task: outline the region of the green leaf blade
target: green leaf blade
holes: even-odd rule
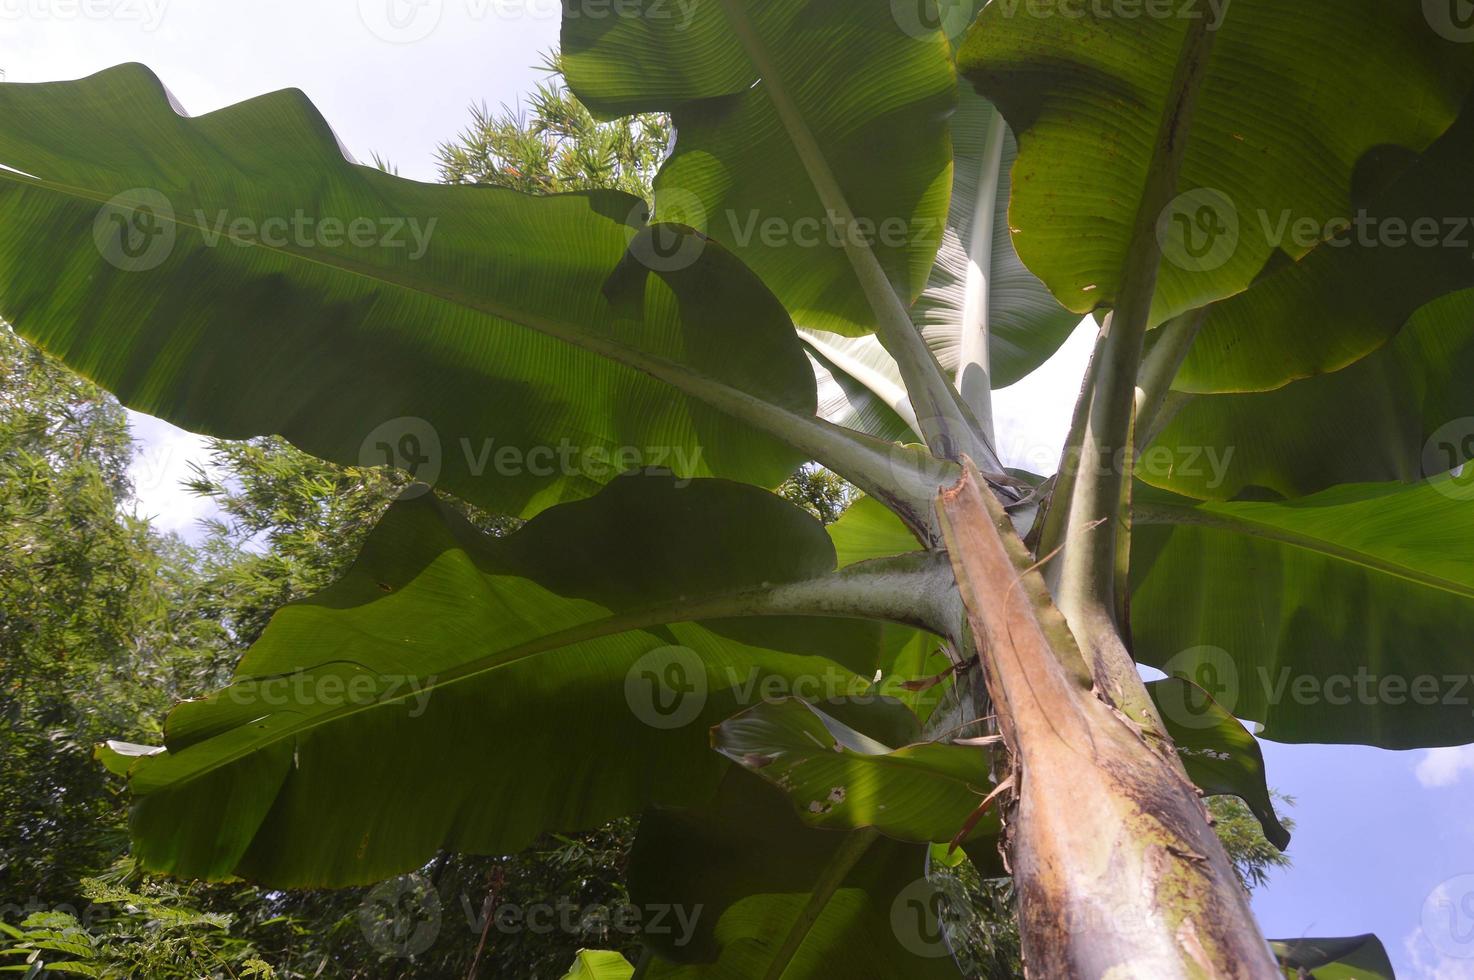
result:
[[[1179,186],[1184,195],[1162,218],[1164,252],[1151,319],[1153,324],[1243,290],[1258,276],[1277,247],[1262,225],[1309,218],[1321,227],[1348,212],[1355,168],[1368,151],[1391,144],[1419,153],[1451,125],[1474,79],[1474,55],[1434,30],[1417,3],[1281,4],[1268,0],[1238,0],[1229,6],[1198,5],[1193,15],[1209,17],[1217,38],[1189,137]],[[994,3],[984,9],[959,53],[959,65],[1002,110],[1020,139],[1011,216],[1020,256],[1066,307],[1080,313],[1114,305],[1157,130],[1188,21],[1181,17],[1071,16],[1049,4],[1041,17],[1016,4]],[[1287,241],[1282,250],[1298,260],[1310,247]]]
[[[1280,741],[1364,744],[1396,749],[1464,744],[1474,737],[1469,705],[1474,683],[1459,629],[1474,608],[1474,571],[1467,559],[1474,542],[1469,510],[1474,494],[1466,477],[1443,476],[1414,486],[1387,484],[1345,486],[1291,502],[1190,502],[1143,490],[1136,503],[1136,549],[1133,559],[1132,628],[1141,661],[1201,684],[1233,715],[1263,723],[1263,737]]]
[[[889,746],[852,728],[813,705],[793,698],[756,706],[720,724],[712,735],[717,751],[787,793],[803,823],[817,828],[854,830],[874,828],[896,839],[923,842],[949,842],[956,838],[992,788],[986,754],[977,748],[931,743]],[[980,821],[966,837],[971,841],[999,833],[997,818]]]
[[[230,689],[176,707],[165,728],[167,752],[141,759],[130,769],[136,854],[148,868],[204,878],[245,877],[289,888],[371,882],[413,869],[441,849],[498,854],[518,850],[543,832],[587,828],[652,804],[694,805],[713,793],[727,764],[708,747],[707,729],[773,690],[820,689],[863,695],[893,645],[882,624],[830,605],[834,550],[818,521],[774,495],[740,485],[648,474],[618,480],[597,497],[548,511],[506,538],[486,538],[430,497],[401,503],[391,510],[350,572],[327,592],[281,611],[242,662]],[[818,590],[809,608],[765,600],[796,588]]]
[[[804,457],[691,394],[713,384],[749,395],[803,420],[815,407],[813,377],[784,309],[730,253],[678,227],[659,232],[676,254],[660,255],[640,200],[611,191],[533,198],[500,189],[419,184],[348,163],[326,123],[299,92],[281,92],[193,119],[178,114],[155,76],[135,64],[75,82],[7,86],[0,93],[0,161],[40,178],[0,175],[0,308],[21,333],[116,392],[126,404],[195,431],[229,437],[280,433],[316,456],[361,466],[393,462],[490,510],[524,515],[591,494],[623,470],[661,464],[690,477],[721,475],[774,486]],[[679,376],[681,393],[645,372]]]
[[[858,220],[854,227],[838,228],[811,184],[810,173],[766,90],[779,80],[762,80],[727,23],[719,0],[701,0],[692,7],[693,27],[681,36],[653,17],[623,18],[631,23],[598,30],[565,13],[564,41],[577,47],[567,66],[570,85],[580,98],[607,111],[660,110],[671,112],[679,136],[673,153],[656,179],[656,217],[697,227],[732,249],[776,293],[800,325],[854,337],[874,331],[874,315],[845,253],[843,235],[867,240],[898,294],[909,303],[926,284],[945,224],[952,173],[946,123],[956,97],[949,45],[939,31],[916,36],[902,29],[888,2],[835,0],[808,3],[739,1],[770,58]]]

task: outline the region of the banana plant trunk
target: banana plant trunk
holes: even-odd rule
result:
[[[1140,726],[1099,695],[1077,644],[1004,512],[971,465],[960,483],[941,492],[938,509],[967,613],[967,623],[1010,756],[1014,789],[1004,806],[1005,856],[1016,881],[1025,969],[1030,977],[1126,980],[1223,977],[1270,980],[1280,976],[1197,790],[1191,785],[1170,742]]]

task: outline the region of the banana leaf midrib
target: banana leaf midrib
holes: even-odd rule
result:
[[[171,780],[169,786],[187,783],[260,751],[263,744],[274,743],[310,730],[332,724],[362,712],[371,711],[461,683],[539,655],[587,641],[660,625],[722,618],[805,615],[842,618],[832,609],[788,605],[783,594],[786,587],[801,589],[807,586],[844,585],[846,577],[843,572],[817,579],[769,588],[749,589],[695,601],[686,600],[660,604],[627,613],[605,617],[492,652],[436,676],[433,683],[367,704],[349,704],[311,716],[301,716],[298,722],[273,733],[270,739],[241,747],[178,780]],[[898,613],[875,614],[858,603],[850,616],[936,630],[943,625],[905,617]],[[905,569],[907,575],[930,578],[945,570],[945,556],[936,556],[922,572],[915,571],[911,555],[893,563]],[[234,731],[268,717],[282,717],[295,712],[275,711],[228,730]],[[227,733],[221,733],[181,749],[177,758]],[[872,572],[885,567],[886,559],[866,563]],[[236,679],[247,682],[266,679],[269,675]],[[319,664],[297,673],[314,670]]]

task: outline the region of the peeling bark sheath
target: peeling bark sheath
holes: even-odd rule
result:
[[[1166,980],[1219,977],[1272,980],[1280,976],[1202,803],[1174,756],[1148,742],[1134,722],[1096,697],[1079,651],[1006,515],[971,464],[960,483],[940,494],[938,509],[972,633],[1015,767],[1016,797],[1005,814],[1008,856],[1019,896],[1020,925],[1027,974],[1049,980]]]

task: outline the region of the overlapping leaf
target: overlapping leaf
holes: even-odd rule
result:
[[[839,520],[829,527],[828,531],[838,553],[840,566],[846,566],[863,561],[915,552],[921,547],[895,514],[873,498],[863,496],[850,506]]]
[[[616,952],[582,950],[578,953],[574,965],[562,980],[630,980],[635,970],[622,955]]]
[[[1153,323],[1247,288],[1277,249],[1260,225],[1311,218],[1320,228],[1349,212],[1357,169],[1369,151],[1392,146],[1419,153],[1450,127],[1474,77],[1474,51],[1437,27],[1417,0],[1311,0],[1291,5],[1272,0],[1236,0],[1231,4],[1178,5],[1172,17],[1121,17],[1064,4],[991,3],[980,15],[959,56],[959,63],[1004,113],[1020,139],[1010,217],[1019,254],[1065,306],[1080,312],[1113,305],[1171,83],[1190,24],[1180,12],[1209,19],[1216,38],[1192,122],[1179,187],[1184,194],[1162,217],[1158,232],[1165,252],[1152,317]],[[1283,252],[1298,260],[1310,246],[1287,242]]]
[[[1202,499],[1230,499],[1240,496],[1302,497],[1343,483],[1409,481],[1446,472],[1474,456],[1474,369],[1474,289],[1446,296],[1421,309],[1387,345],[1342,371],[1299,381],[1272,392],[1194,396],[1184,405],[1143,457],[1142,478],[1156,485]]]
[[[353,464],[395,462],[491,510],[525,514],[589,494],[625,468],[660,464],[687,476],[717,475],[776,485],[800,459],[772,439],[712,408],[690,392],[716,382],[807,417],[815,410],[813,376],[783,308],[730,253],[683,229],[644,230],[645,209],[639,200],[613,191],[535,198],[500,189],[420,184],[347,163],[327,124],[299,91],[280,92],[193,119],[178,114],[157,78],[140,66],[123,66],[81,81],[0,87],[0,165],[0,228],[0,311],[18,331],[116,393],[128,405],[196,431],[231,437],[279,432],[316,456]],[[644,371],[679,374],[688,386],[679,392]]]
[[[658,110],[671,112],[679,138],[656,182],[656,217],[697,227],[735,251],[781,299],[799,324],[852,336],[874,330],[872,312],[841,244],[848,234],[873,246],[896,291],[909,302],[918,296],[928,279],[947,215],[952,166],[946,121],[956,98],[949,44],[939,31],[906,31],[888,0],[693,0],[676,22],[673,7],[640,6],[632,17],[588,18],[565,11],[561,46],[570,87],[593,110],[611,114]],[[790,101],[858,220],[843,228],[821,203],[804,162],[775,107],[774,95]],[[761,72],[722,8],[727,4],[750,21],[770,73]]]
[[[749,774],[734,769],[710,806],[686,811],[650,811],[644,817],[630,860],[630,898],[640,906],[659,905],[697,913],[689,936],[673,930],[644,936],[658,955],[649,977],[733,980],[769,976],[800,980],[874,976],[956,980],[961,975],[949,958],[937,913],[937,891],[924,877],[927,845],[896,842],[862,831],[847,834],[804,827],[783,795]]]
[[[810,703],[793,698],[756,705],[717,726],[712,735],[717,751],[770,783],[789,797],[802,821],[809,826],[834,830],[876,829],[895,839],[922,842],[949,842],[955,838],[992,788],[987,754],[974,747],[920,741],[919,726],[888,744],[854,729]],[[996,817],[976,822],[968,840],[997,835],[999,829]]]
[[[956,692],[954,664],[944,640],[935,633],[887,623],[884,627],[887,646],[886,672],[879,685],[880,692],[905,704],[929,730],[934,722],[944,721],[960,708]],[[859,565],[864,562],[917,554],[921,547],[895,514],[872,498],[862,496],[849,507],[839,520],[827,527],[841,568]],[[969,717],[956,719],[955,724],[970,721]]]
[[[1136,501],[1133,564],[1132,626],[1137,659],[1200,684],[1232,715],[1264,723],[1263,736],[1280,741],[1354,743],[1400,749],[1461,744],[1474,740],[1474,675],[1464,634],[1474,612],[1474,474],[1442,476],[1413,486],[1385,484],[1343,486],[1292,502],[1194,502],[1142,489]]]
[[[1382,943],[1374,934],[1348,938],[1272,940],[1270,945],[1286,977],[1294,980],[1309,975],[1319,980],[1394,980],[1395,973]]]
[[[550,509],[507,538],[486,538],[429,497],[395,505],[347,576],[320,596],[283,609],[241,663],[230,689],[177,707],[166,725],[167,752],[132,761],[135,852],[148,868],[210,879],[235,874],[285,887],[373,882],[418,866],[441,848],[477,853],[510,853],[546,830],[584,828],[653,803],[693,805],[710,796],[726,765],[707,745],[707,728],[776,689],[865,693],[887,647],[880,624],[802,615],[802,606],[773,606],[774,589],[812,587],[834,568],[834,551],[818,522],[778,497],[738,484],[643,475],[618,480],[595,498]]]
[[[985,309],[990,340],[990,377],[992,388],[1003,388],[1025,377],[1055,353],[1079,322],[1079,316],[1061,306],[1017,255],[1007,217],[1012,191],[1012,170],[1019,150],[1013,134],[995,108],[964,80],[960,85],[958,110],[950,120],[955,172],[947,229],[926,289],[913,308],[913,316],[944,369],[957,373],[967,334],[980,328],[979,310]],[[988,144],[995,127],[1002,142],[996,167],[988,155]],[[959,377],[959,387],[968,395],[968,382]]]
[[[963,81],[951,127],[954,161],[954,182],[946,230],[926,288],[912,309],[912,317],[940,364],[974,405],[980,396],[972,387],[984,385],[985,379],[965,380],[962,366],[965,355],[971,361],[986,321],[988,339],[988,383],[993,389],[1008,386],[1040,367],[1068,337],[1080,318],[1058,304],[1041,282],[1024,267],[1013,246],[1007,214],[1016,141],[995,109]],[[820,415],[835,422],[888,439],[915,440],[916,421],[897,365],[875,337],[847,338],[801,326],[800,333],[821,363],[819,375]],[[1003,140],[995,159],[987,148],[992,137]]]
[[[1339,219],[1335,234],[1298,263],[1288,264],[1260,279],[1246,292],[1214,306],[1173,385],[1176,390],[1203,393],[1272,390],[1296,379],[1338,370],[1384,345],[1420,308],[1448,293],[1474,286],[1474,105],[1467,102],[1457,122],[1416,161],[1400,161],[1384,185],[1371,190]],[[1325,228],[1296,229],[1288,216],[1266,217],[1260,230],[1271,239],[1324,235]],[[1389,151],[1394,160],[1405,155]]]
[[[1244,726],[1198,686],[1179,677],[1171,677],[1146,685],[1191,780],[1208,795],[1233,795],[1244,801],[1260,822],[1266,838],[1282,851],[1288,847],[1290,834],[1277,817],[1267,782],[1263,756],[1257,742]]]

